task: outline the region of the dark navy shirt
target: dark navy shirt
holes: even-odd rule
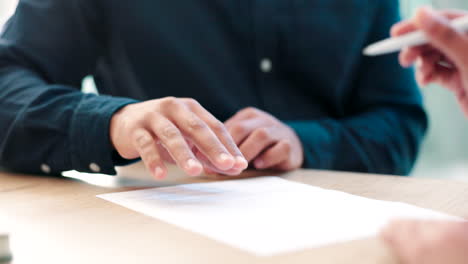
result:
[[[151,0],[21,0],[15,14],[6,25],[0,40],[0,165],[15,170],[32,173],[56,173],[72,169],[87,172],[115,173],[114,166],[124,162],[115,152],[109,138],[109,120],[117,110],[130,103],[169,96],[194,98],[222,121],[249,105],[270,113],[292,127],[300,137],[305,150],[305,167],[312,168],[398,174],[408,174],[414,162],[428,122],[421,105],[421,98],[410,71],[399,67],[396,55],[390,55],[372,58],[362,56],[362,49],[369,43],[388,37],[388,29],[399,19],[398,0],[187,0],[181,1]],[[81,93],[80,88],[83,77],[94,75],[100,95]]]

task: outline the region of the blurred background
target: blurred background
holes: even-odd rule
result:
[[[449,178],[468,181],[468,119],[463,116],[456,103],[452,94],[439,87],[433,86],[423,88],[425,102],[430,118],[430,129],[426,139],[419,159],[415,169],[412,175],[416,177]],[[412,15],[415,9],[419,6],[429,4],[437,8],[460,8],[468,10],[468,0],[401,0],[401,9],[403,17],[408,17]],[[14,11],[18,0],[0,0],[0,25],[2,25]],[[93,85],[89,78],[84,83],[84,87],[86,91],[93,90]]]

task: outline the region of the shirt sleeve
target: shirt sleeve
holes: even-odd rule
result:
[[[402,175],[409,174],[417,157],[419,148],[427,127],[427,118],[422,106],[422,99],[414,79],[412,70],[403,69],[398,64],[397,54],[375,57],[362,57],[358,72],[357,82],[351,96],[351,103],[347,108],[348,116],[337,119],[326,119],[311,121],[301,121],[287,122],[296,132],[303,142],[305,153],[305,160],[304,167],[311,168]],[[368,39],[368,44],[388,37],[391,26],[400,19],[398,1],[389,0],[375,1],[378,6],[375,13]]]
[[[14,15],[5,26],[0,42],[0,165],[13,170],[30,173],[52,173],[57,174],[63,171],[73,169],[85,172],[99,172],[109,174],[115,174],[113,157],[115,154],[109,138],[109,125],[112,115],[122,107],[135,101],[130,99],[99,95],[85,94],[80,91],[81,81],[87,75],[93,73],[102,48],[99,36],[104,33],[99,27],[89,27],[90,23],[100,24],[93,15],[88,1],[66,0],[21,0]]]

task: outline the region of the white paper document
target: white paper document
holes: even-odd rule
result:
[[[382,227],[392,219],[404,218],[457,220],[456,218],[440,213],[406,204],[373,200],[341,192],[323,189],[274,177],[263,177],[250,179],[192,184],[100,195],[98,197],[216,240],[261,256],[273,255],[373,236],[377,234]]]

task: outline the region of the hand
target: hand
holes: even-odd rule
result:
[[[221,173],[238,174],[247,168],[248,164],[222,122],[219,121],[193,99],[181,99],[169,97],[129,105],[123,108],[112,117],[110,127],[110,138],[116,150],[123,158],[130,159],[141,157],[147,168],[155,178],[161,179],[165,177],[168,172],[163,162],[174,162],[189,175],[196,176],[202,173],[204,166],[214,167]],[[197,159],[194,153],[203,158],[204,165]]]
[[[429,8],[421,8],[413,19],[399,23],[392,28],[391,32],[392,36],[398,36],[419,29],[425,33],[429,40],[430,44],[414,47],[404,49],[400,54],[400,64],[405,67],[409,67],[416,62],[419,64],[417,68],[416,76],[418,83],[422,86],[432,83],[437,83],[447,88],[455,93],[456,97],[466,116],[468,116],[468,35],[455,29],[449,25],[449,21],[459,17],[468,15],[468,12],[456,11],[444,11],[436,12]],[[449,64],[450,67],[444,66],[440,64],[441,61]]]
[[[303,162],[303,149],[300,140],[292,128],[284,124],[269,114],[260,110],[253,108],[247,108],[240,111],[225,123],[227,128],[234,140],[249,163],[252,162],[256,169],[274,169],[287,171],[299,168]]]
[[[465,264],[468,260],[468,222],[447,222],[413,221],[398,221],[391,224],[383,231],[381,235],[384,241],[392,248],[402,261],[402,264]]]

